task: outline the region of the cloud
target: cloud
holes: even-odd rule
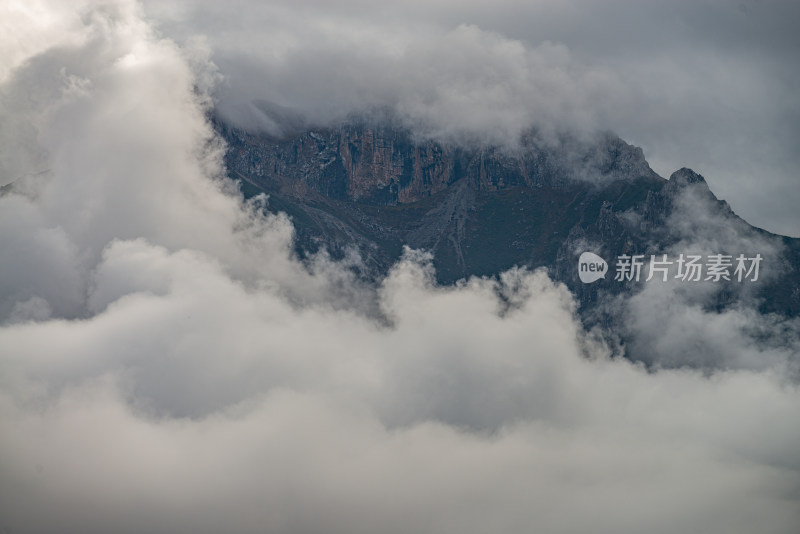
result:
[[[590,1],[418,2],[254,2],[240,0],[235,3],[195,2],[146,2],[146,8],[162,31],[180,42],[202,34],[228,83],[217,92],[220,111],[229,119],[270,130],[269,121],[253,124],[252,99],[263,99],[294,108],[323,123],[372,107],[390,107],[420,133],[459,141],[508,142],[532,123],[546,129],[611,129],[635,145],[642,146],[654,169],[665,177],[685,165],[707,176],[714,191],[748,221],[777,233],[800,236],[796,207],[800,200],[796,181],[799,102],[795,91],[800,75],[794,60],[799,43],[791,21],[799,16],[795,1],[747,2],[640,2],[625,0],[599,3]]]
[[[800,392],[781,364],[703,374],[688,368],[652,371],[618,357],[577,323],[572,295],[541,272],[509,271],[498,280],[474,279],[452,287],[435,286],[427,257],[410,251],[378,288],[359,283],[345,266],[320,256],[307,267],[292,257],[289,219],[263,215],[257,202],[244,204],[223,177],[221,149],[206,119],[209,101],[202,91],[215,76],[199,45],[187,50],[154,32],[134,3],[87,5],[72,31],[84,37],[77,42],[45,27],[30,29],[42,45],[15,59],[2,86],[2,124],[31,124],[18,149],[27,151],[2,170],[4,180],[25,176],[0,198],[0,528],[12,532],[376,532],[530,532],[676,532],[793,532],[800,521],[800,426],[795,421]],[[504,48],[496,38],[466,26],[449,37]],[[511,57],[526,57],[523,49],[511,47]]]
[[[227,80],[217,89],[218,111],[226,118],[248,128],[275,132],[276,126],[265,116],[260,124],[253,124],[259,112],[252,102],[265,99],[301,112],[310,124],[327,124],[345,119],[349,114],[388,109],[420,135],[457,142],[474,141],[503,144],[516,143],[520,133],[534,125],[549,132],[571,129],[583,132],[602,126],[596,122],[597,112],[613,94],[620,105],[626,91],[619,79],[605,72],[593,70],[575,62],[566,46],[548,41],[533,47],[467,23],[444,29],[423,24],[410,26],[389,21],[370,23],[359,18],[312,11],[310,15],[276,4],[252,9],[253,20],[261,23],[236,29],[206,26],[207,6],[193,19],[208,38],[214,60]],[[263,24],[275,29],[265,33]]]
[[[518,307],[501,317],[493,284],[475,280],[463,288],[434,288],[421,265],[409,260],[398,266],[383,288],[382,302],[394,325],[388,327],[356,315],[315,308],[298,310],[270,292],[247,292],[207,260],[184,251],[172,254],[140,242],[112,246],[107,263],[149,264],[149,291],[129,292],[88,321],[30,323],[2,329],[0,341],[6,349],[2,387],[4,521],[12,531],[135,531],[145,526],[158,531],[366,531],[483,531],[491,525],[505,531],[562,529],[569,532],[695,529],[733,532],[754,520],[765,532],[789,532],[796,524],[800,427],[791,423],[800,392],[771,373],[731,372],[708,379],[690,370],[649,373],[625,360],[608,358],[581,343],[568,294],[541,274],[507,274],[507,284],[518,288]]]
[[[663,226],[660,242],[650,244],[644,258],[641,281],[649,277],[649,261],[652,253],[659,261],[664,253],[671,263],[666,282],[657,273],[652,282],[643,282],[638,293],[600,302],[600,312],[615,321],[617,331],[626,333],[628,355],[658,367],[689,366],[708,370],[784,368],[784,374],[797,379],[800,375],[800,319],[776,314],[765,314],[758,311],[764,297],[757,293],[795,267],[781,238],[752,228],[711,195],[705,183],[701,182],[677,188],[670,214]],[[731,282],[707,280],[707,271],[700,281],[685,282],[678,277],[677,259],[681,256],[697,255],[705,259],[714,254],[728,254],[735,268],[736,257],[743,254],[748,258],[760,255],[757,281],[737,282],[733,276]],[[768,289],[766,294],[773,294],[779,289]],[[634,220],[629,224],[638,225],[642,221]]]

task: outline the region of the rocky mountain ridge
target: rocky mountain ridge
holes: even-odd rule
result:
[[[522,137],[518,147],[468,147],[415,138],[410,131],[393,125],[351,120],[335,127],[303,129],[281,138],[249,133],[229,126],[218,120],[215,125],[227,142],[226,165],[232,177],[241,181],[245,195],[268,194],[270,209],[287,213],[296,227],[296,248],[301,257],[323,249],[338,257],[355,248],[364,260],[363,274],[380,277],[399,257],[404,246],[432,251],[438,279],[446,284],[471,275],[492,276],[515,265],[547,268],[553,278],[568,285],[586,309],[592,309],[602,296],[637,291],[631,284],[616,283],[608,277],[588,286],[577,279],[576,260],[582,250],[591,250],[610,260],[621,254],[660,254],[679,244],[702,248],[701,243],[718,242],[731,250],[710,251],[729,254],[758,252],[733,250],[740,243],[764,242],[776,252],[756,292],[747,293],[762,310],[793,316],[800,313],[800,240],[777,236],[748,225],[712,194],[702,176],[683,168],[666,180],[650,169],[640,148],[629,145],[609,132],[585,139],[564,136],[554,141],[541,139],[534,131]],[[741,296],[736,288],[721,292],[716,304],[721,307],[733,305]],[[717,230],[730,238],[723,242],[712,235]]]

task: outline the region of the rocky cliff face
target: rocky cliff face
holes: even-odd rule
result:
[[[301,197],[311,191],[326,197],[366,204],[385,205],[410,204],[435,195],[462,179],[471,190],[485,192],[501,191],[517,187],[562,189],[578,182],[610,183],[615,180],[657,177],[645,160],[641,149],[629,145],[609,133],[588,142],[565,138],[548,144],[532,134],[523,138],[519,146],[511,149],[494,147],[467,149],[427,140],[414,141],[409,132],[401,129],[357,123],[341,125],[337,128],[314,129],[282,139],[254,135],[221,126],[231,147],[227,159],[228,167],[242,176],[279,187],[288,194]]]
[[[593,251],[610,260],[624,254],[650,255],[692,249],[728,254],[770,253],[769,266],[762,279],[744,294],[735,283],[718,292],[717,307],[724,308],[745,297],[763,310],[792,316],[800,313],[800,240],[780,237],[749,226],[713,195],[702,177],[688,169],[680,169],[666,181],[651,170],[640,150],[607,133],[589,140],[564,138],[548,143],[531,133],[515,148],[453,146],[432,141],[414,139],[408,131],[388,125],[349,123],[333,128],[304,130],[280,139],[254,135],[216,123],[228,143],[226,162],[232,177],[241,181],[245,195],[268,193],[270,209],[287,213],[295,224],[297,251],[302,256],[323,249],[338,257],[355,248],[364,260],[363,271],[366,276],[380,276],[398,259],[404,246],[432,251],[438,279],[446,284],[471,275],[494,275],[513,266],[544,267],[574,292],[584,310],[590,311],[605,297],[642,290],[638,285],[613,282],[613,275],[588,286],[577,279],[576,261],[581,251]]]

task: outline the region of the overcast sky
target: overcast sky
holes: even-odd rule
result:
[[[259,201],[244,202],[224,176],[223,147],[207,120],[209,109],[228,101],[234,114],[256,96],[301,107],[317,120],[332,120],[362,104],[392,104],[419,130],[444,137],[478,133],[498,143],[533,120],[542,128],[595,128],[620,113],[618,131],[629,139],[673,140],[674,151],[705,139],[718,156],[748,159],[721,140],[741,116],[753,129],[756,156],[775,149],[789,166],[789,136],[759,146],[756,133],[792,130],[789,59],[790,36],[780,32],[789,17],[769,11],[769,44],[737,43],[737,17],[754,17],[765,3],[732,12],[726,25],[708,37],[677,19],[675,32],[654,29],[678,10],[617,8],[639,24],[640,46],[631,48],[592,27],[621,22],[610,12],[589,16],[578,6],[544,5],[538,14],[511,4],[488,8],[429,2],[376,10],[370,2],[343,4],[208,4],[200,10],[161,1],[142,10],[134,1],[27,1],[0,6],[0,181],[16,184],[0,196],[0,533],[264,533],[673,533],[677,532],[795,534],[800,521],[800,391],[797,386],[800,320],[761,315],[746,306],[714,311],[715,285],[651,285],[633,298],[613,303],[654,364],[649,370],[580,325],[573,296],[544,273],[511,269],[496,280],[472,279],[451,287],[436,286],[429,256],[410,250],[377,287],[355,279],[346,266],[320,255],[304,266],[292,254],[292,223],[284,216],[265,215]],[[776,255],[781,243],[740,231],[688,188],[676,201],[678,246],[707,251],[718,246]],[[747,193],[751,181],[720,173],[719,187]],[[764,190],[795,192],[787,175],[756,183]],[[659,100],[675,95],[668,108],[652,108],[648,86]],[[717,105],[710,90],[727,87],[737,80]],[[554,32],[549,43],[530,36],[537,29]],[[658,65],[645,84],[630,77]],[[712,85],[694,81],[708,70]]]
[[[704,175],[715,192],[751,223],[776,232],[800,237],[800,181],[796,172],[800,161],[800,61],[800,37],[794,23],[800,16],[800,4],[793,1],[679,0],[675,1],[503,0],[490,2],[443,0],[388,2],[349,0],[333,2],[307,0],[260,2],[237,0],[230,2],[147,2],[147,9],[165,35],[181,40],[202,34],[226,82],[217,93],[223,108],[258,98],[293,106],[325,121],[370,105],[387,105],[422,124],[421,128],[440,135],[466,129],[497,140],[531,123],[553,127],[612,129],[629,142],[641,146],[654,169],[665,177],[685,165]]]

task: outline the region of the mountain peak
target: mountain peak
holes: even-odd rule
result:
[[[703,184],[707,186],[707,184],[703,176],[695,172],[691,169],[684,167],[672,173],[669,179],[669,182],[679,186],[684,186],[692,184]]]
[[[491,276],[517,265],[548,268],[556,279],[574,290],[585,311],[600,301],[600,292],[613,293],[635,289],[608,281],[586,286],[575,275],[575,252],[590,247],[610,257],[664,250],[679,238],[671,225],[676,222],[703,232],[709,217],[730,223],[732,211],[711,192],[703,176],[683,167],[665,180],[650,169],[641,150],[608,132],[592,136],[540,136],[534,130],[522,138],[519,147],[463,146],[414,137],[410,130],[389,122],[352,120],[336,126],[316,127],[280,137],[249,133],[220,122],[215,123],[227,142],[226,165],[232,177],[241,180],[244,195],[269,194],[269,210],[286,212],[294,222],[296,233],[295,247],[300,258],[324,248],[334,257],[343,257],[355,247],[363,261],[363,273],[379,277],[399,259],[404,246],[431,251],[438,281],[449,284],[467,276]],[[795,315],[800,309],[800,297],[775,298],[781,291],[769,291],[771,310]],[[754,235],[744,220],[734,228],[744,236]],[[796,271],[777,285],[783,287],[796,283]],[[779,260],[796,264],[795,257]]]

